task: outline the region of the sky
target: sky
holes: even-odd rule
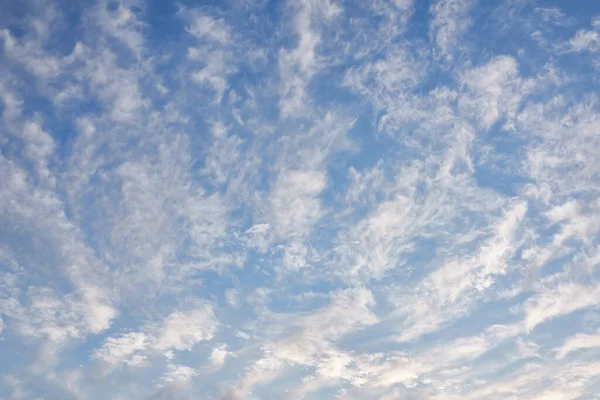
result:
[[[159,0],[0,0],[0,400],[66,400],[126,399],[305,400],[600,399],[600,2],[589,0],[217,0],[172,2]]]

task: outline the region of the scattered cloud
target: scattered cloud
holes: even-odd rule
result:
[[[373,0],[314,0],[202,2],[196,5],[124,0],[101,0],[66,6],[53,0],[27,0],[18,6],[6,3],[0,21],[0,398],[15,399],[312,399],[569,399],[594,397],[600,387],[598,319],[600,258],[600,121],[598,91],[600,8],[591,1],[580,7],[513,1],[495,4],[470,0]]]

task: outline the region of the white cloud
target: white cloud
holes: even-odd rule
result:
[[[426,114],[418,108],[420,99],[414,96],[413,92],[427,76],[427,61],[425,60],[428,50],[419,48],[415,49],[405,45],[393,44],[387,49],[384,59],[373,61],[365,61],[364,65],[349,68],[344,75],[343,85],[364,96],[368,96],[375,108],[383,113],[378,122],[378,129],[394,135],[398,125],[408,121],[413,121],[425,117],[430,118],[436,113]]]
[[[171,314],[163,321],[162,325],[159,329],[156,340],[152,344],[152,348],[159,351],[176,350],[189,350],[196,344],[203,341],[212,339],[218,327],[218,322],[214,314],[213,307],[209,304],[198,303],[190,311],[178,311]]]
[[[520,112],[516,120],[517,131],[526,132],[536,138],[544,139],[539,141],[532,141],[527,147],[527,153],[524,162],[527,175],[536,180],[537,186],[546,185],[554,196],[555,201],[559,201],[573,193],[585,191],[590,187],[596,187],[594,180],[600,173],[595,164],[587,161],[593,158],[592,152],[599,147],[597,136],[593,134],[596,124],[597,114],[593,106],[596,100],[593,96],[585,98],[576,105],[569,106],[563,96],[556,96],[543,103],[537,102],[529,105]]]
[[[589,349],[600,348],[600,335],[596,334],[588,335],[590,334],[578,334],[568,338],[563,344],[556,352],[556,358],[561,359],[573,352],[584,349]]]
[[[541,364],[527,363],[522,367],[510,373],[508,377],[475,388],[462,398],[473,399],[496,396],[492,398],[517,398],[525,394],[536,399],[564,399],[582,395],[588,386],[600,372],[597,363],[576,362],[568,364]]]
[[[575,51],[585,51],[583,50],[596,51],[598,48],[598,43],[600,39],[599,33],[597,31],[583,30],[579,30],[575,35],[570,41],[571,48]]]
[[[380,192],[385,182],[382,162],[378,162],[378,164],[370,170],[362,172],[358,172],[354,168],[350,168],[349,173],[351,181],[351,184],[346,195],[346,202],[350,203],[369,204],[376,203],[377,193]]]
[[[560,229],[552,236],[552,240],[545,246],[536,246],[525,249],[523,253],[523,258],[529,261],[535,269],[541,268],[551,260],[573,252],[573,249],[566,244],[572,240],[577,240],[582,242],[587,247],[593,242],[593,238],[600,232],[600,221],[594,213],[588,213],[587,210],[582,210],[581,204],[575,200],[571,200],[563,204],[557,205],[548,210],[545,215],[552,225],[559,225]]]
[[[199,10],[189,10],[182,8],[178,14],[189,24],[185,29],[199,41],[196,45],[188,47],[187,59],[200,66],[199,69],[193,66],[190,70],[190,79],[197,84],[210,86],[215,93],[214,102],[218,104],[222,101],[224,94],[229,86],[228,77],[238,71],[237,64],[240,60],[235,57],[236,38],[228,24],[222,19],[218,19],[206,14]]]
[[[222,367],[225,363],[226,359],[232,355],[232,353],[228,351],[227,345],[223,344],[216,347],[212,349],[210,356],[210,360],[213,365],[218,368]]]
[[[62,24],[61,17],[56,8],[53,4],[46,4],[38,18],[34,18],[24,23],[27,34],[24,38],[16,38],[10,30],[4,28],[0,32],[0,37],[4,43],[4,53],[11,59],[20,63],[38,79],[50,79],[60,74],[63,62],[55,56],[44,51],[44,47],[50,39],[56,28]]]
[[[192,81],[199,84],[207,84],[211,86],[216,93],[214,102],[220,103],[224,94],[228,87],[227,76],[236,72],[236,68],[232,66],[231,60],[228,54],[219,50],[207,50],[203,48],[191,48],[189,54],[189,59],[201,61],[206,64],[203,68],[192,72],[191,77]]]
[[[470,90],[459,99],[459,107],[469,115],[473,115],[483,129],[488,129],[501,118],[506,118],[505,127],[511,128],[521,100],[529,94],[534,87],[534,82],[520,78],[516,60],[508,56],[497,56],[485,65],[466,72],[461,78],[462,83]]]
[[[473,256],[448,262],[431,273],[417,286],[408,302],[406,292],[392,294],[391,300],[397,305],[399,313],[406,317],[398,339],[402,341],[414,340],[423,334],[435,331],[443,325],[468,313],[477,299],[492,287],[498,277],[507,273],[508,261],[516,252],[518,248],[518,232],[526,211],[526,206],[522,203],[516,203],[511,209],[507,210],[494,226],[494,235],[480,246]]]
[[[100,1],[89,17],[89,23],[97,23],[100,27],[108,36],[113,37],[120,41],[139,58],[144,46],[144,40],[143,33],[144,23],[139,20],[134,10],[140,10],[140,3],[136,0],[131,1],[127,0],[123,1],[119,0],[114,2],[108,1]]]
[[[452,62],[457,51],[464,50],[461,39],[471,26],[472,20],[469,13],[475,3],[474,0],[438,0],[431,6],[430,11],[432,15],[432,21],[430,24],[430,37],[436,44],[441,56]]]
[[[321,217],[322,213],[320,206],[319,195],[326,185],[326,177],[322,172],[306,170],[288,170],[280,172],[272,190],[271,204],[276,224],[275,231],[277,235],[284,238],[292,236],[306,236],[314,223]]]
[[[170,369],[163,376],[163,380],[166,382],[176,382],[187,381],[191,379],[199,373],[196,370],[190,367],[182,365],[169,364],[168,368]]]
[[[137,74],[135,70],[126,69],[117,67],[117,55],[108,49],[101,49],[98,54],[93,49],[83,48],[78,58],[88,60],[86,68],[77,72],[82,77],[89,77],[89,88],[100,100],[110,112],[110,117],[116,122],[123,122],[136,123],[140,117],[140,112],[150,105],[150,101],[141,95]]]
[[[230,394],[234,398],[246,396],[256,385],[266,383],[284,374],[287,365],[302,365],[320,368],[323,374],[332,373],[325,364],[321,364],[324,357],[334,363],[332,357],[335,353],[333,343],[346,335],[362,328],[376,323],[377,319],[370,309],[375,303],[372,294],[364,288],[357,288],[331,293],[329,304],[306,316],[298,316],[287,323],[291,326],[284,327],[283,336],[274,340],[267,340],[262,347],[263,357],[253,363],[244,376]]]
[[[524,309],[525,315],[525,325],[530,332],[538,325],[544,322],[570,313],[585,308],[596,306],[599,303],[600,287],[593,285],[583,285],[566,282],[560,283],[555,287],[545,289],[529,299],[525,303]]]
[[[85,317],[88,328],[92,334],[97,334],[106,330],[111,326],[112,322],[117,316],[118,312],[111,304],[106,295],[101,288],[91,285],[83,284],[79,291],[81,291],[82,303],[86,306]]]
[[[211,305],[207,303],[195,303],[189,310],[173,312],[161,321],[147,326],[144,332],[132,332],[107,338],[102,345],[92,353],[92,358],[104,362],[103,376],[110,373],[116,368],[122,365],[137,367],[146,366],[151,364],[150,358],[160,354],[164,355],[168,359],[172,359],[174,355],[173,351],[191,351],[194,346],[203,341],[211,340],[214,336],[219,325]],[[225,353],[221,355],[224,360],[228,353],[224,347],[220,349]],[[177,374],[176,370],[171,377],[175,379]],[[211,356],[211,360],[215,357]]]
[[[234,288],[230,288],[225,291],[225,299],[228,305],[235,308],[235,307],[239,307],[240,303],[240,296],[239,291]]]
[[[322,61],[319,56],[318,49],[322,39],[317,27],[318,21],[328,22],[340,14],[341,8],[330,0],[322,1],[303,0],[292,4],[297,5],[298,9],[293,19],[292,24],[294,32],[297,36],[297,45],[291,49],[284,49],[279,52],[279,76],[280,82],[279,89],[280,101],[279,105],[281,117],[285,117],[303,115],[308,104],[307,87],[313,77],[320,70]]]
[[[196,14],[191,19],[190,25],[185,29],[198,38],[209,38],[218,42],[223,45],[229,44],[231,34],[230,29],[223,19],[216,19],[208,15]],[[186,10],[181,10],[182,15]]]
[[[226,128],[221,122],[217,122],[213,126],[211,131],[214,139],[212,147],[208,153],[206,159],[206,169],[208,173],[214,176],[215,180],[219,185],[229,180],[235,172],[240,172],[235,170],[239,163],[241,158],[240,150],[239,148],[244,141],[235,135],[229,135]]]
[[[143,359],[132,357],[136,353],[146,349],[148,342],[148,338],[144,333],[138,332],[132,332],[116,337],[111,337],[107,338],[103,345],[93,353],[92,358],[100,359],[112,365],[117,365],[123,362],[132,365],[136,365]]]

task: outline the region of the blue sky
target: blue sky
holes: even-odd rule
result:
[[[0,21],[0,399],[289,399],[599,399],[600,387],[600,109],[598,96],[600,69],[600,3],[595,1],[348,0],[100,1],[3,1]]]

